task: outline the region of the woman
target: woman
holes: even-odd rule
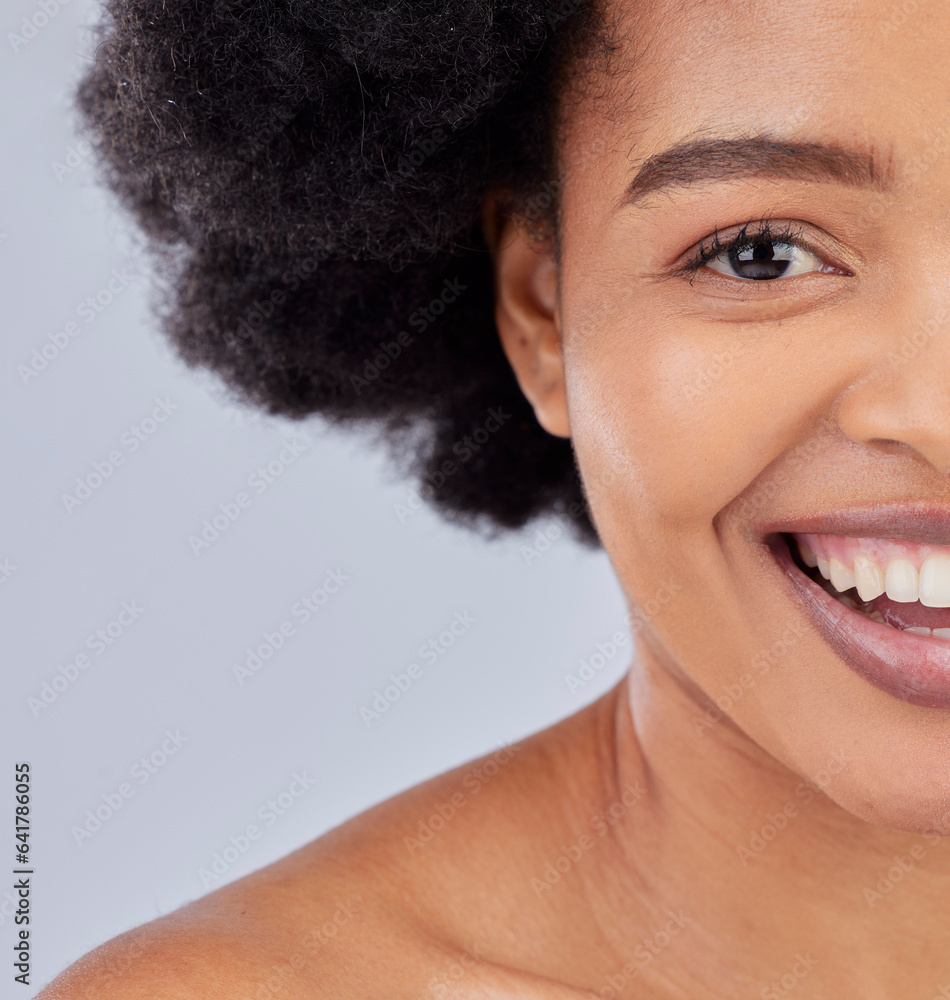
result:
[[[626,680],[588,708],[530,739],[396,796],[274,864],[94,951],[42,993],[43,998],[224,997],[721,998],[950,996],[950,753],[950,343],[948,329],[950,6],[922,0],[767,5],[750,0],[606,0],[605,4],[233,3],[200,5],[113,0],[113,20],[79,98],[119,191],[157,245],[177,248],[177,297],[166,324],[186,360],[214,367],[248,399],[274,413],[380,420],[394,444],[415,449],[425,499],[468,523],[514,527],[551,510],[608,553],[628,603],[637,651]]]

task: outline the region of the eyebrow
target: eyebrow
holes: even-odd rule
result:
[[[883,167],[872,151],[847,148],[829,144],[786,141],[760,135],[743,138],[696,139],[683,141],[651,156],[640,166],[623,199],[623,204],[635,204],[649,194],[702,181],[758,176],[829,182],[884,192],[892,189],[893,179],[889,170]]]

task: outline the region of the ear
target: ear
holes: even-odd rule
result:
[[[497,201],[490,196],[485,203],[482,215],[483,229],[493,260],[495,319],[503,347],[522,391],[532,407],[541,426],[552,435],[569,438],[570,434],[565,390],[558,301],[558,270],[550,244],[533,240],[524,223],[502,212]]]

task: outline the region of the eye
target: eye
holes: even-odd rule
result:
[[[693,257],[682,269],[680,273],[690,275],[691,282],[695,273],[706,267],[730,278],[746,281],[767,281],[815,272],[842,274],[849,273],[825,262],[800,239],[802,229],[788,223],[774,230],[767,220],[761,220],[752,234],[747,231],[753,223],[749,222],[733,237],[724,239],[716,232],[712,240],[700,246]]]
[[[708,261],[706,265],[713,270],[729,276],[749,280],[767,280],[792,276],[822,269],[823,263],[816,255],[803,247],[790,243],[758,239],[741,246],[734,245],[726,252]]]

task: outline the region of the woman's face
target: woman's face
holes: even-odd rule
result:
[[[862,819],[911,830],[950,829],[950,642],[903,631],[848,608],[786,563],[780,532],[809,533],[816,553],[863,573],[865,594],[886,573],[887,593],[874,607],[887,622],[950,624],[950,612],[908,601],[906,588],[925,567],[927,593],[938,602],[945,571],[936,542],[950,543],[950,8],[937,0],[800,0],[793,4],[764,4],[755,0],[670,0],[619,13],[622,46],[610,77],[595,78],[563,106],[562,252],[556,298],[505,293],[505,275],[544,291],[545,272],[528,273],[525,256],[499,257],[499,329],[523,387],[549,431],[571,435],[601,538],[639,620],[643,695],[676,707],[695,734],[697,753],[732,722],[754,742]],[[772,242],[722,252],[745,224],[748,239],[760,231],[768,218]],[[719,231],[712,265],[684,269]]]

